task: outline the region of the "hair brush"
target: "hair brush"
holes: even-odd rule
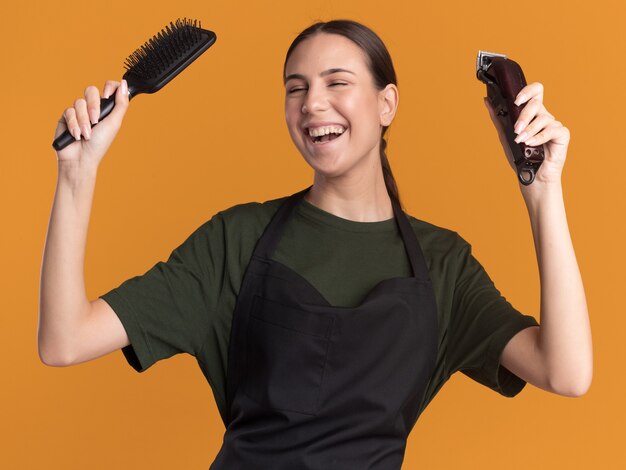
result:
[[[476,62],[476,78],[487,85],[487,93],[496,114],[503,126],[509,146],[513,154],[519,180],[523,185],[529,185],[534,181],[536,173],[544,160],[544,152],[543,145],[533,146],[515,142],[514,125],[526,103],[517,106],[514,102],[521,89],[527,85],[522,69],[515,61],[508,59],[506,55],[483,51],[479,50]],[[528,173],[528,180],[523,177],[523,172]]]
[[[127,81],[128,87],[129,100],[137,95],[155,93],[168,83],[210,47],[216,40],[216,33],[201,28],[200,20],[182,19],[177,19],[175,23],[170,22],[171,28],[167,27],[131,54],[124,65],[127,70],[123,77]],[[66,129],[62,134],[57,137],[52,144],[55,150],[61,150],[76,140]],[[105,118],[115,106],[115,93],[108,98],[101,98],[99,121]]]

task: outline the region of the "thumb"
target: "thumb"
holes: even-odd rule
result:
[[[115,105],[110,114],[115,114],[115,119],[121,121],[126,113],[129,103],[128,88],[127,81],[123,78],[120,85],[116,91],[115,101]]]

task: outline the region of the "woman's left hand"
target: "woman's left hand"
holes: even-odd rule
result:
[[[523,192],[532,192],[532,187],[538,184],[560,184],[562,171],[566,158],[567,149],[570,138],[569,129],[565,127],[550,114],[543,104],[544,87],[541,83],[535,82],[523,87],[516,98],[515,104],[519,106],[523,103],[527,103],[521,111],[518,120],[515,124],[516,142],[534,146],[543,144],[544,154],[544,160],[537,171],[534,182],[527,186],[518,181]],[[512,152],[509,147],[505,132],[488,98],[484,97],[484,102],[488,109],[491,118],[497,130],[502,145],[510,164],[517,175],[517,170]]]

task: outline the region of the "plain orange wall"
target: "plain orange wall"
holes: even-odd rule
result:
[[[625,7],[621,0],[585,2],[546,1],[420,2],[374,1],[258,2],[228,1],[13,2],[6,6],[1,36],[3,113],[0,182],[2,273],[0,308],[2,318],[0,412],[0,469],[207,469],[219,450],[224,430],[209,386],[192,356],[177,355],[140,374],[129,368],[120,351],[68,368],[45,367],[36,354],[41,259],[57,177],[56,156],[51,144],[58,117],[92,84],[101,89],[106,79],[121,79],[125,57],[178,17],[196,18],[219,36],[215,45],[156,95],[141,95],[132,101],[123,126],[100,167],[91,218],[85,263],[85,284],[90,300],[151,267],[217,211],[236,204],[286,196],[312,183],[312,172],[291,141],[284,122],[282,67],[287,48],[299,31],[318,19],[351,18],[371,26],[387,44],[399,78],[400,107],[389,133],[389,158],[409,214],[458,232],[469,241],[498,288],[516,308],[540,319],[540,284],[529,218],[514,175],[506,161],[483,101],[486,87],[475,78],[475,60],[478,49],[504,53],[522,65],[528,82],[544,83],[546,108],[572,132],[563,181],[568,222],[585,287],[592,326],[595,363],[593,385],[585,396],[575,399],[551,394],[528,384],[518,397],[508,400],[459,373],[453,376],[421,416],[408,440],[404,469],[616,468],[623,466],[624,378],[624,310],[618,299],[624,291],[624,159]]]

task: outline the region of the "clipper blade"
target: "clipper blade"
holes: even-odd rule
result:
[[[477,78],[485,83],[492,84],[494,83],[483,74],[488,71],[492,64],[491,58],[498,57],[506,59],[508,57],[504,54],[495,53],[479,50],[477,55],[476,62],[476,70]]]

